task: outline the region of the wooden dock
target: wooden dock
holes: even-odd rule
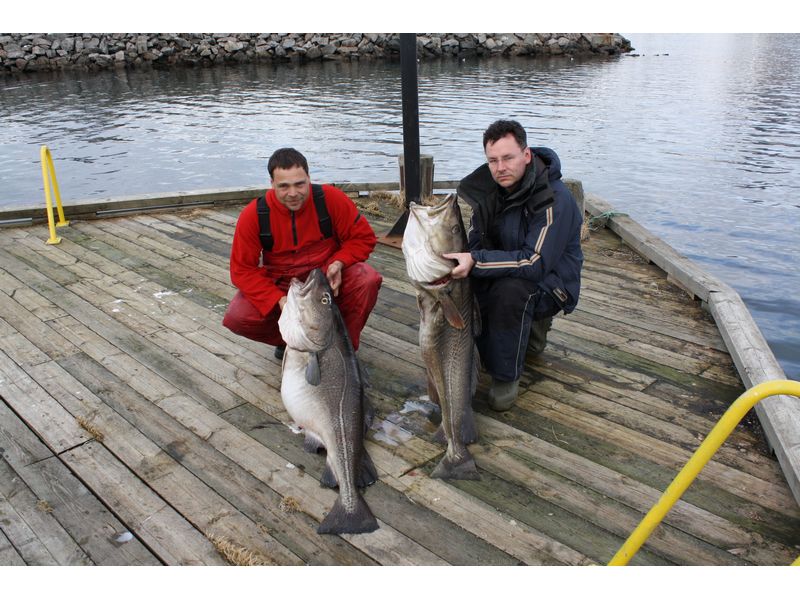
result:
[[[729,405],[744,389],[715,321],[697,302],[607,228],[592,232],[584,247],[586,258],[580,304],[573,314],[556,318],[545,353],[528,361],[517,407],[498,415],[485,405],[485,375],[475,402],[480,439],[472,448],[482,480],[449,483],[428,477],[444,449],[431,439],[435,428],[425,413],[425,377],[417,343],[418,310],[399,250],[380,244],[369,261],[385,276],[378,303],[364,331],[359,357],[369,375],[368,393],[378,412],[366,445],[382,477],[364,493],[381,529],[366,535],[320,536],[314,531],[337,494],[318,485],[324,458],[303,452],[301,437],[293,433],[279,395],[280,367],[270,348],[234,335],[220,324],[233,290],[228,277],[228,254],[240,205],[135,214],[77,221],[59,231],[62,243],[48,246],[46,225],[0,228],[0,565],[213,565],[217,564],[322,565],[586,565],[607,563]],[[800,553],[800,509],[776,460],[769,451],[753,419],[734,433],[631,563],[645,565],[789,565]],[[387,229],[392,218],[368,215],[378,233]]]

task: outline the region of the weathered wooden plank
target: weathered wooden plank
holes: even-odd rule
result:
[[[639,252],[654,262],[682,285],[708,304],[730,351],[740,375],[748,387],[766,380],[785,378],[783,372],[738,295],[730,287],[704,272],[690,261],[627,217],[614,217],[607,225]],[[775,451],[796,501],[800,504],[800,413],[795,402],[783,396],[779,396],[764,401],[757,406],[756,411],[771,445]],[[587,198],[587,210],[595,215],[612,210],[607,202],[590,194]]]
[[[650,457],[649,453],[642,454],[626,448],[613,441],[586,433],[569,425],[565,425],[549,415],[538,412],[531,412],[521,407],[499,416],[498,420],[529,433],[574,453],[656,489],[665,489],[673,479],[682,465],[673,467],[666,466]],[[791,543],[797,523],[785,515],[744,500],[732,491],[702,479],[694,481],[684,496],[685,500],[765,537],[785,543]],[[479,412],[491,412],[487,409],[479,407]]]
[[[41,273],[32,270],[22,264],[9,254],[3,258],[4,251],[0,250],[0,257],[6,261],[7,268],[16,272],[17,276],[28,277],[41,293],[66,310],[89,329],[115,346],[117,354],[121,351],[128,353],[118,358],[124,362],[129,362],[131,357],[140,364],[139,368],[134,365],[132,377],[138,376],[137,371],[150,370],[163,380],[166,385],[178,386],[207,402],[211,406],[218,405],[222,411],[241,403],[241,399],[225,388],[193,368],[174,360],[172,356],[142,336],[121,326],[113,319],[91,304],[90,300],[81,298],[76,294],[52,282]],[[57,319],[51,322],[51,326],[55,327],[65,319]],[[116,357],[107,355],[102,360],[110,362]]]
[[[785,379],[785,375],[747,309],[736,292],[728,288],[711,293],[709,299],[709,309],[717,322],[739,372],[748,388],[766,381]],[[785,475],[796,501],[800,504],[800,398],[785,396],[773,396],[758,403],[755,410]]]
[[[700,366],[711,364],[715,366],[724,363],[728,365],[728,371],[726,375],[726,382],[737,376],[727,352],[718,347],[691,342],[668,335],[643,329],[637,326],[610,319],[603,315],[586,312],[580,308],[567,316],[554,319],[555,326],[564,326],[572,328],[573,335],[593,336],[589,338],[599,342],[604,332],[609,335],[609,343],[625,343],[621,340],[639,340],[654,348],[659,348],[671,353],[682,354]],[[725,347],[720,337],[718,346]]]
[[[642,412],[655,418],[679,424],[695,435],[706,435],[716,423],[717,419],[728,406],[725,398],[713,399],[672,387],[669,394],[661,391],[666,389],[668,384],[657,383],[641,391],[623,389],[608,384],[598,379],[590,380],[575,377],[567,371],[560,368],[548,355],[538,360],[529,361],[526,366],[531,376],[528,386],[532,389],[539,391],[541,382],[551,380],[565,386],[574,387]],[[737,428],[732,434],[729,442],[738,449],[751,447],[759,443],[753,433]],[[772,469],[776,466],[773,460],[765,457],[758,464],[768,463]]]
[[[53,453],[58,453],[88,440],[90,436],[79,426],[74,417],[70,414],[48,394],[0,348],[0,395],[27,426],[31,428]],[[4,339],[0,339],[1,345]]]
[[[452,524],[424,506],[412,503],[399,491],[386,484],[387,479],[396,482],[392,474],[402,474],[414,466],[404,462],[399,470],[395,465],[398,458],[396,454],[386,461],[388,450],[376,451],[375,444],[368,444],[371,454],[383,473],[382,480],[368,489],[369,504],[374,514],[380,519],[451,564],[458,565],[493,565],[516,564],[516,560],[477,537]],[[304,453],[300,438],[287,427],[253,406],[246,405],[224,413],[220,416],[304,471],[312,478],[318,479],[322,472],[323,458]]]
[[[517,429],[479,415],[477,419],[483,439],[494,447],[490,450],[478,449],[476,453],[506,451],[512,456],[522,456],[549,471],[599,493],[601,497],[615,500],[634,509],[638,515],[634,527],[645,513],[657,502],[662,492],[615,471]],[[680,499],[666,516],[663,522],[736,555],[741,558],[761,564],[783,564],[787,553],[791,554],[791,548],[767,540],[710,512],[686,502]],[[616,531],[620,523],[618,518],[600,520],[599,525]],[[624,527],[617,532],[625,538],[633,531],[633,527]],[[610,556],[601,558],[606,563]]]
[[[61,458],[97,496],[102,498],[126,524],[129,531],[144,542],[151,551],[163,562],[170,565],[220,565],[225,564],[209,540],[182,517],[158,495],[149,488],[97,442],[90,442],[62,454]]]
[[[93,266],[100,272],[120,279],[131,285],[151,280],[151,285],[160,286],[158,298],[165,295],[180,293],[206,306],[213,307],[218,305],[227,306],[228,299],[233,296],[233,288],[228,284],[214,280],[190,268],[180,268],[167,259],[159,260],[155,259],[149,260],[129,256],[113,246],[83,235],[69,234],[72,239],[64,238],[61,245],[63,249],[87,264]],[[100,276],[95,272],[86,276],[95,280]],[[119,264],[127,265],[132,271],[121,270]],[[209,285],[212,289],[207,289],[202,285]]]
[[[132,241],[121,235],[121,227],[113,227],[113,223],[106,223],[105,226],[90,224],[81,224],[80,228],[94,239],[104,241],[111,247],[116,248],[129,256],[139,258],[142,262],[169,273],[184,283],[184,287],[191,286],[199,287],[211,293],[223,296],[230,293],[230,277],[226,269],[216,265],[209,265],[197,260],[193,260],[188,256],[175,257],[165,256],[141,245],[139,240]],[[209,270],[213,272],[213,276],[209,274]]]
[[[221,452],[208,439],[211,433],[202,428],[210,413],[189,399],[176,397],[162,402],[160,407],[151,404],[120,382],[110,391],[103,382],[110,376],[93,361],[82,360],[64,365],[66,369],[77,374],[83,383],[130,422],[162,450],[141,466],[149,473],[144,478],[149,481],[161,479],[163,469],[176,475],[184,490],[174,490],[170,495],[171,504],[203,531],[231,538],[239,545],[258,550],[266,556],[272,556],[277,564],[365,564],[371,562],[364,555],[335,537],[316,535],[313,519],[304,513],[286,513],[280,507],[282,497]],[[186,478],[174,469],[176,462],[194,477]],[[204,505],[193,507],[184,505],[194,497],[199,498]],[[159,488],[162,497],[166,492]]]
[[[6,536],[2,528],[0,528],[0,566],[23,566],[26,564],[24,560],[14,547],[10,541]]]
[[[667,324],[649,319],[649,315],[642,315],[631,312],[610,307],[607,301],[596,296],[592,298],[590,294],[582,294],[576,312],[580,311],[598,318],[636,328],[645,332],[645,336],[650,332],[673,337],[694,344],[724,350],[724,344],[717,334],[709,334],[701,330],[686,328],[685,324]]]
[[[695,433],[686,429],[680,421],[671,422],[657,418],[637,407],[602,398],[592,390],[586,392],[562,385],[551,380],[543,379],[536,384],[534,391],[555,401],[566,403],[587,413],[594,414],[607,420],[692,452],[698,447],[703,438],[710,431],[710,427],[701,433]],[[746,456],[736,448],[727,445],[720,448],[715,455],[715,460],[744,472],[760,477],[773,461],[754,453]]]
[[[591,560],[582,554],[520,522],[509,518],[507,514],[459,489],[439,480],[431,478],[415,471],[399,479],[406,486],[405,493],[414,501],[425,505],[474,534],[485,539],[496,547],[517,558],[525,565],[555,565],[559,564],[576,565],[593,564]]]
[[[161,406],[178,421],[182,423],[196,434],[259,480],[265,482],[280,495],[301,499],[301,510],[318,521],[322,520],[326,508],[332,506],[337,495],[336,491],[320,487],[318,482],[301,474],[295,465],[287,464],[285,459],[260,444],[216,415],[197,406],[189,410],[186,402],[176,398],[174,402],[162,402]],[[342,535],[346,540],[382,564],[407,565],[433,565],[446,563],[418,544],[402,535],[385,522],[379,530],[368,535]],[[369,502],[369,489],[365,494]]]
[[[35,367],[37,379],[63,404],[82,416],[102,437],[102,443],[143,481],[183,516],[178,516],[168,508],[161,508],[155,518],[158,523],[168,518],[175,523],[161,526],[176,543],[171,552],[177,564],[191,564],[198,561],[213,564],[216,560],[209,552],[208,541],[198,538],[196,531],[188,527],[184,519],[208,536],[218,536],[230,540],[279,564],[295,564],[299,561],[268,535],[259,531],[256,523],[244,516],[169,455],[172,449],[184,443],[186,432],[178,433],[160,446],[135,428],[140,419],[146,419],[149,426],[161,431],[154,421],[169,418],[144,401],[88,358],[75,356],[65,370],[53,363]],[[77,374],[104,397],[105,402],[69,374]],[[104,495],[112,503],[114,495],[122,490],[105,490]],[[142,502],[138,496],[133,496],[129,501]],[[95,476],[90,472],[86,477],[90,480]],[[150,492],[144,490],[145,501]],[[147,529],[145,537],[153,533]]]
[[[51,515],[49,505],[41,502],[16,473],[4,458],[0,455],[0,527],[27,565],[86,565],[93,564],[72,538]]]
[[[550,534],[563,542],[569,542],[598,562],[607,562],[640,520],[641,514],[601,495],[584,489],[579,493],[580,487],[525,460],[495,450],[486,452],[478,447],[473,453],[479,466],[509,482],[518,482],[533,495],[586,521],[585,530],[577,536],[564,525],[570,520],[566,514],[559,514],[558,525]],[[681,564],[735,565],[744,564],[742,560],[726,552],[664,525],[649,538],[647,548],[671,561]],[[537,523],[547,522],[544,516],[555,515],[556,511],[551,505],[545,508],[530,512]],[[591,531],[590,525],[596,527],[598,531]],[[606,532],[616,534],[611,537]]]
[[[126,525],[117,519],[64,465],[58,458],[53,457],[41,462],[18,469],[17,472],[36,495],[52,509],[52,514],[74,539],[79,540],[81,547],[93,562],[99,565],[156,565],[161,564],[153,554],[135,537],[129,541],[122,543],[116,541],[117,537],[127,531]]]
[[[519,404],[549,418],[577,428],[588,434],[599,437],[666,466],[679,470],[690,459],[691,453],[671,444],[667,444],[629,428],[616,425],[604,419],[587,415],[584,411],[576,410],[564,403],[540,395],[530,391],[525,391],[518,400]],[[698,480],[711,482],[750,502],[757,504],[791,517],[796,517],[800,511],[784,487],[748,474],[739,472],[711,460],[699,475]]]

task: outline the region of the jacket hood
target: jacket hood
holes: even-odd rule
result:
[[[530,149],[532,153],[540,158],[547,168],[548,176],[548,181],[554,181],[562,178],[560,159],[559,158],[555,151],[547,147],[531,147]]]
[[[457,194],[474,207],[478,203],[483,199],[498,192],[501,188],[493,179],[487,163],[486,162],[460,181],[457,190]],[[554,181],[562,178],[560,160],[555,151],[546,147],[529,147],[533,157],[538,157],[546,169],[548,181]],[[537,173],[535,167],[537,161],[532,160],[523,177],[521,187],[505,199],[505,203],[514,203],[516,199],[523,197],[532,189],[537,178],[541,176],[541,172]]]

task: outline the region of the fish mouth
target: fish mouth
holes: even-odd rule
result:
[[[456,263],[451,260],[438,257],[427,248],[421,248],[413,252],[406,252],[406,261],[407,273],[412,280],[422,284],[430,285],[450,277],[452,270]]]
[[[433,281],[427,282],[418,282],[422,285],[429,288],[437,288],[446,287],[452,280],[452,276],[449,274]]]
[[[302,281],[294,276],[290,282],[290,286],[299,297],[304,298],[310,294],[316,287],[323,285],[326,281],[326,277],[318,267],[310,272],[305,281]]]

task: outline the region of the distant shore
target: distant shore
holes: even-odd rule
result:
[[[345,61],[383,59],[399,56],[399,34],[373,33],[256,33],[243,34],[225,33],[144,34],[130,33],[65,33],[51,34],[29,33],[0,33],[0,72],[7,74],[38,71],[89,70],[184,66],[207,66],[230,63],[309,61],[333,60]],[[427,33],[417,35],[419,60],[441,57],[492,56],[558,56],[615,55],[631,51],[631,42],[617,33]]]

